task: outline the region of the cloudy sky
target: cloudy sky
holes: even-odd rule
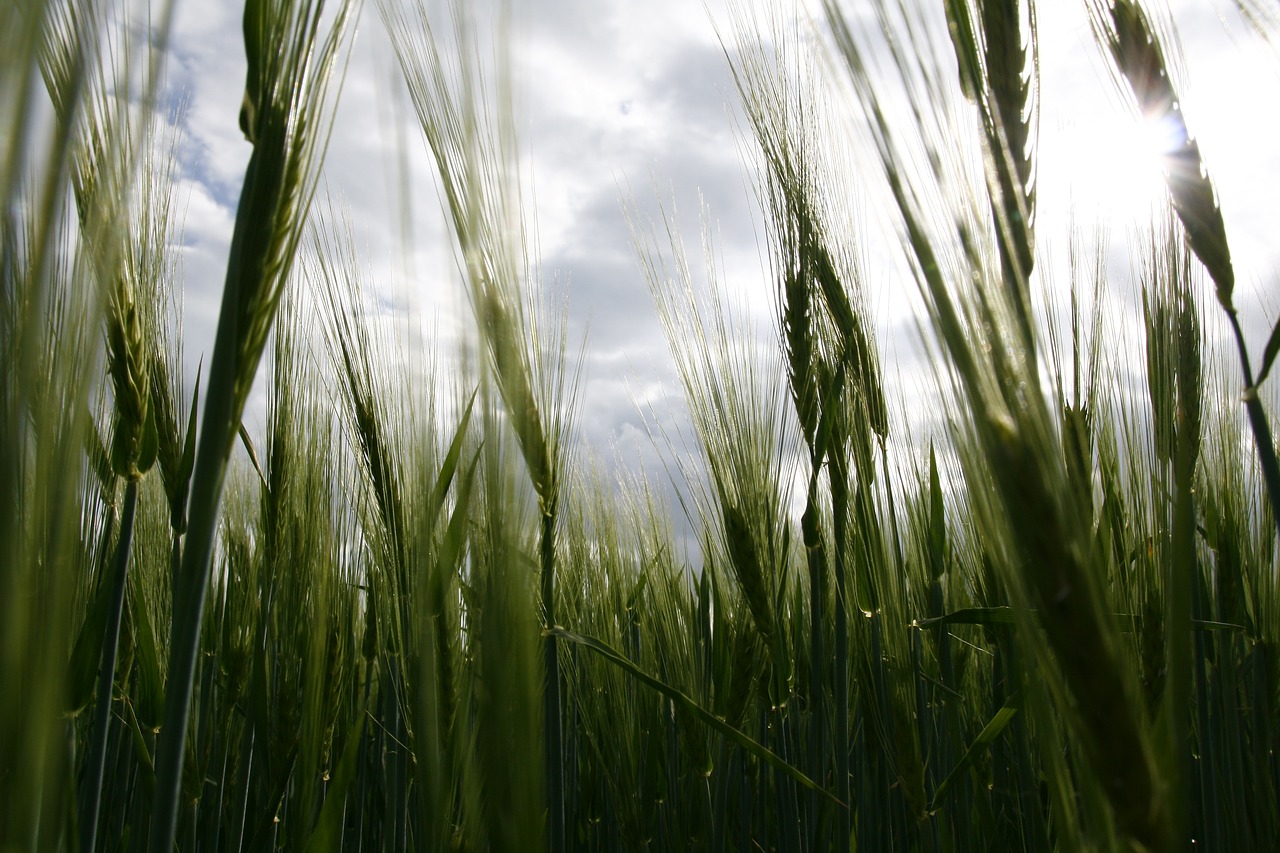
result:
[[[520,140],[534,193],[526,202],[546,278],[569,299],[572,341],[587,335],[579,422],[584,439],[606,458],[618,447],[628,459],[647,443],[641,404],[662,407],[678,386],[623,208],[627,197],[642,211],[654,212],[658,201],[674,207],[686,232],[696,239],[701,203],[713,224],[722,280],[738,291],[767,334],[772,305],[742,126],[716,23],[728,33],[724,0],[720,0],[516,0],[513,33]],[[364,9],[326,163],[327,188],[348,210],[382,310],[416,316],[446,337],[462,303],[427,157],[373,0]],[[1174,5],[1187,68],[1182,102],[1219,187],[1240,281],[1239,301],[1258,354],[1279,304],[1273,271],[1280,268],[1273,193],[1257,191],[1280,178],[1276,93],[1280,66],[1275,51],[1237,19],[1231,0],[1185,0]],[[1093,43],[1082,1],[1040,3],[1043,99],[1039,240],[1049,256],[1062,249],[1068,217],[1122,246],[1162,189],[1141,128],[1118,96]],[[239,186],[250,151],[237,125],[244,73],[238,4],[178,2],[168,79],[189,97],[183,158],[187,352],[190,369],[210,347]],[[929,382],[919,377],[911,282],[898,270],[877,267],[873,249],[866,296],[886,358],[891,394],[923,408]],[[868,244],[894,239],[873,189],[858,189]]]

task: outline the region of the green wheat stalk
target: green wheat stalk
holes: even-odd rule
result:
[[[244,17],[244,36],[249,69],[246,85],[247,118],[241,125],[253,145],[235,224],[191,488],[187,541],[175,589],[165,716],[157,752],[157,793],[150,828],[150,849],[158,853],[172,848],[177,827],[182,769],[218,509],[229,454],[284,284],[289,274],[311,200],[327,134],[327,92],[354,17],[355,4],[343,1],[328,31],[321,31],[322,3],[285,0],[247,0]]]

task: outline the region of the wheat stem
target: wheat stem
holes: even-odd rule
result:
[[[228,459],[252,382],[287,279],[315,186],[316,171],[323,156],[325,94],[351,19],[353,3],[344,1],[324,40],[319,40],[320,4],[306,0],[248,0],[243,20],[250,71],[247,88],[258,110],[252,148],[236,216],[210,371],[208,393],[191,486],[187,540],[180,574],[176,579],[170,645],[170,680],[157,754],[157,792],[149,833],[151,853],[167,853],[173,846],[177,826],[186,738],[195,684],[197,655],[212,566],[213,545]]]
[[[126,488],[119,533],[111,574],[111,595],[103,646],[90,748],[82,788],[83,804],[80,815],[81,850],[90,853],[95,851],[111,712],[119,639],[138,493],[138,480],[129,478]]]

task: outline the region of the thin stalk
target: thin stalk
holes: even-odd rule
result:
[[[92,736],[83,792],[84,802],[81,815],[81,850],[85,853],[92,853],[95,849],[110,720],[110,705],[112,698],[124,599],[127,583],[127,574],[138,492],[138,481],[130,477],[126,490],[119,537],[112,567],[112,587],[110,607],[105,633]]]
[[[818,526],[818,501],[816,482],[811,482],[805,512],[802,519],[804,543],[808,561],[810,592],[810,669],[809,702],[811,710],[809,741],[808,772],[812,778],[823,784],[827,728],[824,673],[827,666],[826,650],[824,644],[826,556]],[[818,835],[820,804],[817,792],[812,792],[808,800],[811,822],[809,835],[811,844],[818,845]],[[820,458],[813,461],[815,472],[820,464]]]
[[[1217,752],[1208,695],[1213,688],[1209,677],[1211,652],[1204,631],[1196,631],[1194,638],[1195,658],[1196,702],[1199,730],[1194,746],[1201,758],[1194,766],[1195,774],[1187,776],[1182,785],[1184,791],[1198,790],[1200,825],[1196,830],[1197,838],[1203,839],[1207,849],[1231,849],[1224,844],[1220,815],[1221,793],[1224,787],[1217,777]],[[1198,581],[1191,588],[1192,603],[1196,618],[1207,618]],[[1186,817],[1180,829],[1185,830]],[[1191,767],[1184,764],[1185,770],[1190,771]],[[1184,760],[1185,752],[1178,756]],[[1234,802],[1247,802],[1243,799]],[[1188,801],[1191,806],[1197,805]]]
[[[320,4],[306,0],[300,3],[249,2],[244,17],[245,48],[249,66],[241,128],[253,146],[237,207],[190,496],[187,540],[180,573],[175,580],[168,687],[157,758],[157,788],[149,839],[151,853],[167,853],[173,848],[181,793],[182,769],[217,520],[228,461],[251,385],[296,253],[298,239],[315,187],[315,177],[327,137],[325,95],[352,12],[352,0],[342,0],[327,36],[319,37]]]
[[[238,347],[237,298],[239,289],[234,282],[244,239],[245,219],[240,218],[234,235],[229,268],[211,366],[211,377],[193,477],[187,535],[180,574],[174,579],[173,619],[171,625],[170,668],[163,721],[157,748],[157,790],[150,828],[150,850],[154,853],[169,853],[172,849],[177,826],[185,742],[195,681],[198,647],[208,589],[214,538],[229,452],[237,430],[238,418],[233,419],[234,393],[233,382],[214,382],[214,377],[234,378]],[[245,194],[251,192],[257,156],[255,152],[245,182]]]
[[[1277,459],[1275,445],[1266,415],[1260,400],[1242,331],[1235,311],[1231,308],[1227,313],[1238,351],[1246,389],[1243,398],[1256,445],[1264,482],[1272,512],[1273,523],[1280,537],[1280,463]]]
[[[1189,838],[1188,817],[1191,808],[1189,778],[1192,746],[1191,739],[1192,668],[1191,647],[1192,587],[1196,583],[1195,522],[1192,488],[1194,459],[1185,430],[1179,430],[1179,447],[1175,465],[1175,493],[1171,556],[1166,584],[1166,657],[1167,681],[1165,694],[1168,730],[1166,734],[1169,762],[1165,769],[1171,826],[1169,834],[1176,846]]]
[[[554,853],[562,853],[565,849],[564,772],[562,757],[561,692],[557,637],[549,632],[544,641],[545,671],[544,702],[544,732],[546,755],[546,771],[548,787],[549,831],[550,850]],[[541,570],[541,590],[545,625],[548,629],[555,628],[555,505],[554,501],[543,511],[540,548]]]
[[[837,785],[837,799],[845,805],[840,809],[838,846],[842,849],[849,845],[853,829],[853,801],[851,795],[851,776],[849,735],[851,726],[849,703],[848,656],[849,652],[846,563],[845,557],[847,550],[848,490],[844,460],[837,453],[829,455],[832,498],[835,589],[835,668],[833,689],[835,693],[835,713],[834,717]]]

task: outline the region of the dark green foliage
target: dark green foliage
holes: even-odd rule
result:
[[[170,242],[170,167],[134,166],[100,88],[100,30],[105,19],[51,2],[0,13],[4,108],[19,127],[37,68],[56,103],[50,163],[36,160],[20,132],[7,130],[0,268],[0,696],[0,771],[0,849],[237,850],[1010,850],[1275,848],[1280,840],[1280,594],[1268,462],[1243,431],[1233,361],[1200,304],[1206,272],[1237,333],[1225,229],[1192,146],[1166,224],[1132,241],[1141,316],[1102,316],[1103,268],[1071,250],[1068,325],[1034,286],[1053,266],[1036,248],[1037,37],[1033,2],[951,0],[933,11],[951,27],[947,63],[934,63],[921,13],[904,4],[876,3],[880,35],[854,30],[835,1],[825,11],[879,170],[849,170],[832,85],[800,50],[801,37],[740,13],[730,61],[755,144],[777,307],[772,352],[717,292],[698,291],[673,220],[635,232],[683,385],[696,441],[684,508],[701,554],[687,556],[650,482],[601,475],[572,452],[576,387],[561,325],[545,320],[523,238],[508,104],[487,102],[473,19],[455,7],[456,55],[440,51],[426,8],[383,7],[437,169],[475,330],[453,382],[422,366],[365,313],[369,282],[340,213],[301,231],[320,152],[321,93],[291,101],[310,44],[334,62],[342,38],[321,39],[319,8],[253,1],[243,20],[250,67],[241,128],[254,147],[210,388],[198,404],[177,382],[172,266],[151,255]],[[881,366],[849,193],[883,179],[930,322],[939,416],[929,436],[913,436]],[[1161,46],[1137,3],[1098,3],[1097,33],[1146,110],[1179,117]],[[267,342],[273,345],[265,434],[239,424],[246,395]],[[1247,417],[1259,437],[1273,409],[1261,386],[1278,350],[1273,332],[1254,383],[1244,358]],[[1140,330],[1138,381],[1103,340],[1111,324]],[[908,122],[886,98],[895,73],[913,105]],[[893,58],[888,81],[865,60],[878,48]],[[968,139],[981,162],[969,170],[955,140]],[[121,222],[98,222],[95,197]]]

